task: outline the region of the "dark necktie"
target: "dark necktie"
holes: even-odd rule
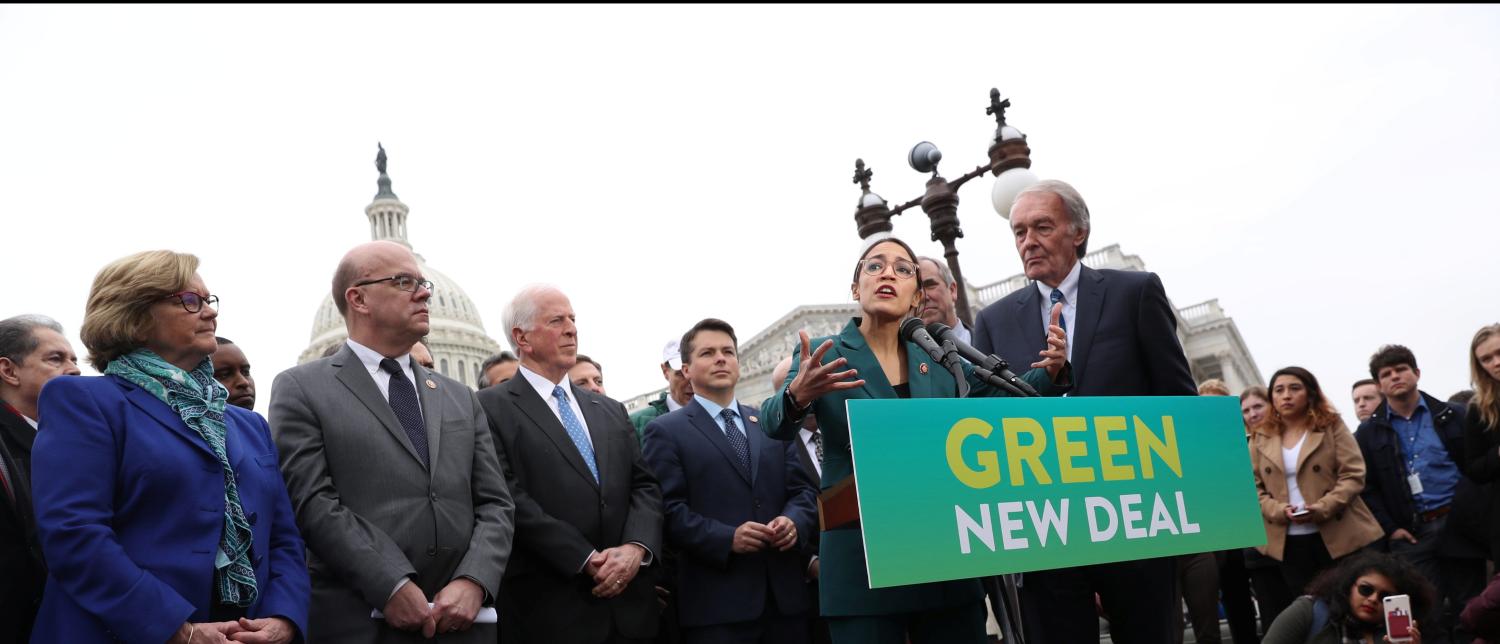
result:
[[[811,434],[811,438],[814,445],[816,459],[821,463],[823,459],[824,455],[823,439],[819,430],[813,430]]]
[[[735,411],[726,408],[720,413],[725,423],[725,436],[739,459],[739,464],[744,472],[748,476],[750,472],[750,462],[746,437],[735,421]]]
[[[413,383],[406,376],[399,364],[394,359],[384,358],[379,366],[390,375],[388,386],[388,402],[403,428],[424,465],[429,465],[429,453],[425,425]]]
[[[1063,302],[1063,295],[1059,289],[1053,289],[1050,296],[1050,300],[1054,305]],[[1064,312],[1059,315],[1059,325],[1066,333],[1066,317]]]

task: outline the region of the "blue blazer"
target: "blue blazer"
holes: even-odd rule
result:
[[[39,644],[125,641],[156,644],[167,641],[184,622],[206,622],[213,593],[214,560],[224,523],[224,472],[204,440],[184,424],[174,411],[147,391],[114,376],[89,377],[63,376],[46,383],[39,401],[40,426],[33,453],[33,491],[39,534],[50,572],[31,641]],[[296,527],[267,423],[256,413],[231,406],[226,408],[226,450],[236,475],[240,499],[253,533],[251,553],[260,598],[246,613],[249,618],[283,616],[305,634],[310,590],[302,540]]]
[[[1074,396],[1138,396],[1197,395],[1196,386],[1176,332],[1176,318],[1157,274],[1140,271],[1095,270],[1083,265],[1080,274],[1070,361]],[[1035,284],[1029,284],[981,310],[973,329],[973,346],[986,353],[994,353],[1012,363],[1013,370],[1034,363],[1045,344],[1040,293]]]
[[[812,605],[805,573],[808,558],[804,549],[796,547],[784,552],[771,548],[751,554],[732,554],[734,529],[748,520],[764,524],[783,514],[796,524],[799,546],[816,532],[815,484],[798,461],[796,443],[768,438],[760,427],[757,409],[741,404],[738,410],[750,453],[750,472],[744,472],[727,439],[707,410],[695,399],[683,408],[656,418],[644,427],[644,458],[660,480],[664,505],[664,535],[667,544],[680,552],[677,565],[680,624],[685,628],[758,620],[766,615],[768,586],[781,616],[809,615]]]

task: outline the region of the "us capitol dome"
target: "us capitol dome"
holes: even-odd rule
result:
[[[424,340],[432,354],[438,371],[473,388],[478,386],[482,361],[500,350],[499,344],[487,334],[477,309],[467,294],[456,282],[427,263],[424,257],[414,251],[423,276],[433,283],[433,293],[429,301],[430,331]],[[372,240],[389,240],[411,248],[407,238],[408,207],[391,190],[391,180],[386,172],[386,156],[383,146],[379,146],[376,164],[379,174],[377,196],[364,210],[369,220]],[[331,294],[326,293],[314,319],[310,345],[299,355],[298,364],[318,359],[329,349],[343,343],[348,338],[343,317],[338,311]]]

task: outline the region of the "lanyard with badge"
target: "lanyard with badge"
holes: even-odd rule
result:
[[[1407,420],[1407,425],[1412,428],[1412,436],[1408,452],[1407,473],[1407,482],[1413,495],[1420,495],[1424,490],[1416,467],[1417,453],[1416,444],[1421,432],[1421,424],[1415,418],[1417,414],[1413,412],[1413,419]]]

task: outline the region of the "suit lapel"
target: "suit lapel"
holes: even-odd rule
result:
[[[747,448],[749,452],[751,469],[750,478],[752,485],[758,476],[758,470],[761,450],[768,438],[763,435],[759,425],[757,412],[748,406],[741,404],[737,412],[741,421],[740,423],[747,439]]]
[[[1075,327],[1073,335],[1074,346],[1071,351],[1074,387],[1075,392],[1086,372],[1085,367],[1091,351],[1092,340],[1101,315],[1105,296],[1104,279],[1102,274],[1083,265],[1080,269],[1079,281],[1078,300],[1075,304]]]
[[[553,442],[558,451],[580,476],[597,487],[598,483],[584,462],[578,448],[568,436],[557,415],[553,413],[547,402],[541,398],[523,374],[519,373],[504,385],[516,406],[531,422],[537,430]],[[596,466],[599,461],[596,449]]]
[[[866,398],[875,399],[889,399],[897,397],[894,389],[885,376],[881,367],[859,330],[856,318],[848,323],[839,336],[838,355],[824,355],[825,363],[842,356],[847,360],[846,367],[856,369],[858,379],[863,379],[865,383],[861,388]]]
[[[908,384],[911,398],[922,398],[939,397],[937,393],[939,377],[949,377],[947,369],[940,364],[932,361],[929,355],[914,343],[906,343]]]
[[[608,444],[611,425],[596,395],[583,395],[583,391],[569,383],[568,388],[571,395],[575,397],[583,414],[583,419],[594,449],[596,466],[599,470],[599,481],[601,485],[606,478],[606,459],[602,449]],[[623,473],[609,472],[608,475],[618,475]],[[578,451],[575,445],[574,452]],[[582,458],[580,454],[580,463]]]
[[[1322,442],[1325,432],[1308,430],[1305,435],[1297,460],[1297,471],[1300,471],[1303,465],[1310,455],[1318,446]]]
[[[1283,463],[1281,452],[1281,440],[1279,435],[1275,434],[1261,434],[1261,439],[1258,443],[1261,454],[1272,463],[1278,465]]]
[[[134,405],[181,437],[207,458],[217,461],[216,457],[204,439],[185,424],[177,414],[166,404],[144,389],[114,376],[117,383],[126,390],[125,397]]]
[[[429,462],[436,463],[439,454],[443,413],[442,395],[438,388],[426,386],[430,382],[442,387],[443,383],[423,367],[412,360],[413,373],[423,416],[429,449]],[[435,474],[437,468],[431,468],[430,474]]]
[[[715,420],[711,418],[701,404],[694,399],[684,408],[691,424],[698,431],[717,449],[735,471],[749,483],[753,483],[752,475],[744,470],[723,432],[718,426]]]
[[[352,349],[347,346],[337,355],[331,366],[337,369],[336,377],[371,413],[397,442],[408,452],[411,457],[421,463],[422,460],[406,435],[389,403],[380,392],[374,379]]]
[[[1042,327],[1040,315],[1040,296],[1039,287],[1033,282],[1026,287],[1022,297],[1017,301],[1018,313],[1016,317],[1019,327],[1017,331],[1021,334],[1022,344],[1034,352],[1040,352],[1046,344],[1045,331]],[[1007,359],[1020,360],[1014,366],[1030,365],[1031,356],[1037,355],[1033,353],[1026,356],[1002,356]]]
[[[36,432],[26,420],[18,414],[11,413],[9,409],[0,407],[0,430],[9,435],[13,443],[23,448],[27,455],[31,452]]]

